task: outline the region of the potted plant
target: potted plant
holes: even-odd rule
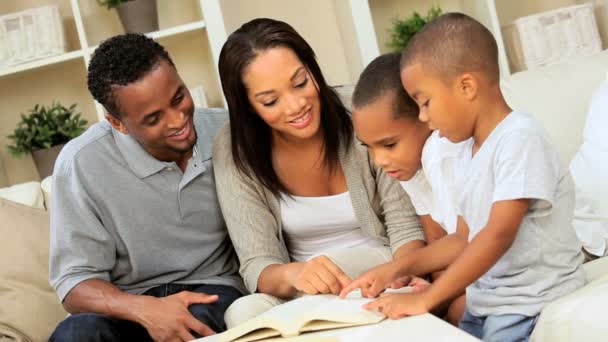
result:
[[[97,0],[99,4],[109,9],[116,8],[123,27],[127,33],[146,33],[155,31],[159,29],[156,0]]]
[[[429,22],[435,19],[441,15],[443,10],[438,6],[432,6],[425,17],[421,16],[417,11],[413,12],[409,17],[402,19],[397,18],[393,20],[393,25],[390,30],[391,36],[388,46],[395,51],[401,51],[407,44],[413,35],[420,30]]]
[[[28,115],[21,114],[21,120],[18,124],[12,135],[8,136],[9,140],[12,140],[13,144],[8,146],[8,149],[11,154],[18,157],[31,153],[41,178],[44,178],[52,174],[54,162],[61,149],[65,143],[81,134],[85,129],[87,121],[81,118],[81,114],[76,112],[76,103],[67,108],[62,105],[58,102],[53,102],[52,106],[37,105],[32,109],[30,109]]]

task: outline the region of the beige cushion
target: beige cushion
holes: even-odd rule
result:
[[[18,341],[46,341],[56,326],[66,315],[54,291],[48,283],[49,215],[46,211],[29,207],[0,198],[0,233],[2,244],[0,251],[0,335],[19,336],[11,339]]]

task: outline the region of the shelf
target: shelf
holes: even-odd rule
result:
[[[160,39],[177,35],[184,33],[186,33],[204,29],[206,26],[204,20],[198,21],[173,27],[166,29],[148,33],[145,35],[153,39]],[[93,46],[88,49],[89,53],[92,54],[96,50],[98,46]]]
[[[179,34],[204,29],[206,25],[204,20],[194,22],[190,23],[173,27],[167,29],[153,32],[146,35],[154,39],[159,39]]]
[[[0,77],[3,77],[20,73],[25,71],[37,69],[81,58],[83,57],[84,53],[82,50],[78,50],[54,56],[35,60],[21,64],[14,65],[7,68],[0,69]]]

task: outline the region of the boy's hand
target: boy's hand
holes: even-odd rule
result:
[[[397,265],[393,262],[389,262],[375,267],[371,269],[358,278],[353,281],[344,288],[340,293],[340,297],[344,298],[352,291],[360,287],[362,296],[370,298],[378,296],[382,291],[394,283],[397,284],[401,282],[399,277]]]
[[[429,312],[430,308],[424,296],[424,292],[413,292],[415,293],[384,294],[379,298],[365,305],[364,308],[370,310],[378,310],[391,319],[396,319],[408,316],[423,314]]]
[[[427,289],[431,286],[431,283],[424,279],[419,277],[412,277],[410,282],[407,285],[412,287],[414,293],[415,292],[421,292]]]

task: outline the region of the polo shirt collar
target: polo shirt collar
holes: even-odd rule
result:
[[[141,145],[141,144],[129,135],[120,132],[112,127],[112,133],[118,147],[127,163],[134,173],[139,178],[145,178],[159,172],[167,167],[167,163],[159,160],[148,153]],[[191,160],[202,162],[211,159],[213,143],[213,133],[208,126],[210,125],[205,121],[206,116],[196,109],[194,115],[194,125],[197,136],[197,139]]]
[[[166,163],[157,159],[148,153],[141,145],[141,144],[129,135],[120,132],[113,128],[112,129],[112,133],[119,149],[127,163],[134,173],[139,178],[145,178],[160,171],[166,167]]]
[[[201,109],[197,108],[194,114],[194,124],[197,135],[196,148],[197,146],[197,155],[196,159],[200,161],[204,161],[208,160],[212,158],[213,142],[215,134],[214,127],[210,127],[211,123],[208,117]]]

